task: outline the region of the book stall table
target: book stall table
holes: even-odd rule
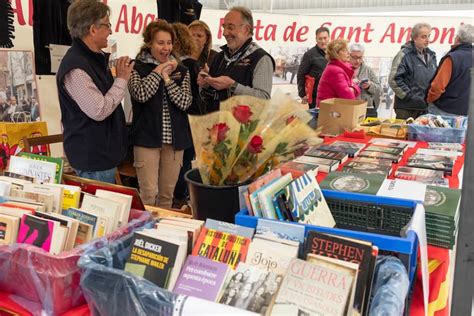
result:
[[[160,287],[145,279],[124,271],[126,260],[132,248],[133,233],[112,242],[94,252],[83,255],[77,264],[83,271],[81,278],[81,286],[93,314],[110,315],[121,315],[125,313],[129,315],[158,315],[162,316],[181,315],[255,315],[254,313],[209,301],[183,295],[179,295]]]
[[[151,222],[152,218],[150,212],[136,211],[132,210],[129,223],[125,226],[104,237],[94,240],[87,244],[82,245],[70,251],[57,255],[53,255],[37,247],[25,244],[19,244],[0,246],[0,290],[4,296],[9,298],[12,303],[16,302],[24,308],[33,311],[43,310],[49,315],[58,315],[69,311],[73,308],[84,304],[85,300],[79,283],[81,272],[77,264],[80,257],[85,253],[92,252],[108,243],[118,239]]]
[[[429,299],[428,314],[438,316],[449,315],[450,289],[452,285],[452,280],[450,276],[454,267],[454,251],[449,249],[428,245],[429,286]],[[423,296],[421,277],[421,271],[418,271],[413,286],[413,292],[410,307],[410,315],[424,315]],[[465,157],[464,155],[458,157],[454,165],[452,175],[446,177],[449,182],[449,188],[460,189],[462,182],[462,173]],[[393,175],[399,166],[406,165],[408,157],[415,153],[418,148],[427,148],[429,143],[422,141],[415,141],[417,145],[413,148],[408,148],[398,164],[393,164],[393,169],[389,178],[393,178]],[[329,137],[325,138],[325,143],[330,143],[334,141],[343,141],[368,144],[372,138],[367,136],[360,138],[351,138],[339,136],[337,137]],[[320,183],[327,175],[327,173],[318,173],[317,179]],[[343,169],[340,166],[338,170]]]

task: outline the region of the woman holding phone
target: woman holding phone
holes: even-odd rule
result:
[[[186,112],[192,103],[190,76],[188,69],[179,63],[171,54],[175,38],[175,34],[172,26],[162,19],[149,23],[143,34],[144,42],[136,58],[135,66],[130,78],[128,85],[132,101],[133,117],[131,133],[132,144],[134,145],[134,163],[137,173],[141,197],[145,205],[156,205],[171,209],[174,189],[183,161],[183,151],[192,145],[191,136]]]
[[[367,101],[367,110],[366,117],[378,117],[377,110],[379,106],[382,92],[382,88],[378,79],[373,69],[364,62],[364,46],[360,44],[354,43],[349,46],[349,60],[354,70],[353,81],[360,86],[361,92],[360,99]]]

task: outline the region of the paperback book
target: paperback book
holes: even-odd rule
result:
[[[163,288],[173,288],[183,262],[179,265],[179,259],[182,260],[185,249],[186,245],[177,244],[171,239],[166,240],[163,238],[156,238],[140,233],[134,233],[132,241],[132,246],[130,254],[126,262],[124,270],[133,274],[144,278]],[[178,268],[174,269],[176,265]]]
[[[416,181],[424,182],[425,181],[432,181],[443,178],[444,174],[443,171],[428,169],[409,167],[399,167],[395,172],[395,177],[400,179]]]
[[[348,154],[349,158],[356,156],[366,145],[362,143],[348,142],[340,141],[336,141],[330,144],[323,144],[319,146],[319,149],[322,150],[337,152],[342,152]]]
[[[245,262],[248,250],[251,240],[245,237],[230,234],[203,227],[194,247],[192,253],[193,256],[202,256],[218,262],[226,263],[233,269],[241,262]]]
[[[328,173],[332,171],[337,169],[339,166],[339,162],[340,161],[331,159],[316,157],[305,156],[301,156],[297,158],[292,161],[298,162],[312,164],[318,167],[318,171]]]
[[[244,237],[251,239],[253,238],[254,233],[255,229],[247,227],[230,223],[217,220],[209,218],[207,218],[205,222],[205,226],[206,228],[235,235],[241,236]]]
[[[348,158],[348,154],[344,152],[339,152],[331,151],[321,150],[317,147],[314,147],[310,149],[304,154],[306,156],[323,158],[335,160],[338,160],[341,164],[345,162]]]
[[[277,295],[272,310],[272,314],[279,313],[285,305],[296,306],[299,311],[297,315],[329,315],[346,316],[346,307],[350,300],[350,294],[354,280],[353,276],[341,272],[333,269],[311,263],[294,257],[290,262],[290,264]]]
[[[300,162],[293,161],[289,161],[279,166],[283,175],[291,172],[292,178],[297,178],[301,176],[308,171],[312,170],[316,175],[318,171],[318,166],[311,164]]]
[[[392,169],[391,165],[389,166],[384,165],[375,163],[370,163],[354,161],[351,161],[345,165],[342,169],[341,171],[347,173],[356,173],[375,174],[379,174],[384,176],[388,176],[390,173]]]
[[[219,299],[219,303],[232,306],[260,314],[264,314],[268,311],[269,307],[275,296],[281,283],[282,277],[276,274],[242,263],[234,270],[229,273]]]
[[[58,158],[47,156],[39,155],[31,153],[22,152],[18,154],[18,156],[26,158],[40,161],[44,161],[48,162],[53,163],[56,165],[56,170],[55,174],[54,183],[60,184],[62,180],[64,161],[62,158]]]
[[[310,171],[301,177],[294,180],[285,188],[288,208],[295,220],[301,223],[309,224],[328,227],[335,227],[335,222],[330,210],[313,173]]]
[[[401,157],[401,155],[387,153],[372,151],[363,150],[359,155],[362,157],[366,157],[378,159],[384,159],[389,160],[395,163],[397,163],[400,161]]]
[[[11,156],[9,166],[9,171],[15,173],[23,175],[34,178],[37,182],[42,183],[54,183],[56,178],[56,164],[51,162],[31,159],[26,158],[18,156]]]
[[[399,155],[403,154],[404,150],[403,148],[392,147],[390,146],[386,146],[370,145],[363,150],[366,151],[371,151],[385,153],[395,155]]]
[[[228,265],[226,264],[214,261],[207,258],[196,256],[188,256],[176,283],[173,292],[179,294],[196,297],[211,301],[217,301],[225,280],[230,269]]]
[[[367,307],[371,288],[376,256],[371,243],[365,241],[345,238],[333,235],[325,234],[314,231],[310,231],[304,248],[304,259],[309,253],[351,262],[359,264],[358,275],[356,283],[356,289],[354,299],[354,307],[361,315]]]

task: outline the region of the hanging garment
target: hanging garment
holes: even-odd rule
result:
[[[12,40],[15,38],[14,33],[15,29],[13,24],[14,20],[13,10],[11,4],[8,0],[0,0],[0,48],[10,48],[14,46]]]
[[[158,15],[159,19],[163,19],[170,23],[179,22],[183,23],[187,25],[193,21],[200,18],[202,8],[202,4],[195,0],[182,0],[178,1],[174,0],[157,0]]]
[[[67,26],[67,11],[71,2],[67,0],[33,0],[33,28],[35,55],[35,64],[36,74],[41,75],[51,74],[51,67],[50,52],[48,46],[50,44],[71,45],[72,41]]]

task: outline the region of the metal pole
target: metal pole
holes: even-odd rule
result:
[[[474,165],[473,161],[474,153],[474,68],[471,68],[471,78],[469,114],[469,121],[466,138],[466,146],[461,205],[460,206],[460,213],[456,254],[456,259],[453,288],[453,294],[451,308],[451,315],[463,315],[470,316],[473,302],[474,282],[473,274],[474,262],[474,211],[473,207],[474,203]]]

